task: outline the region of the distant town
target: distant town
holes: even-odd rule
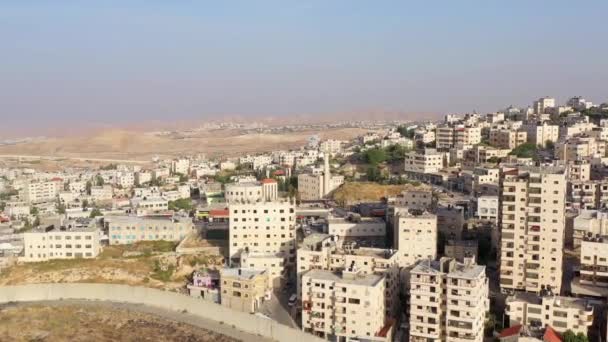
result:
[[[113,160],[91,154],[74,163],[66,156],[0,155],[0,287],[40,284],[118,284],[161,290],[206,305],[261,318],[298,331],[311,341],[446,341],[461,342],[504,341],[608,341],[608,103],[596,104],[576,95],[562,104],[550,97],[541,97],[524,108],[508,107],[492,113],[447,114],[440,120],[372,120],[315,124],[209,123],[192,129],[147,131],[146,136],[187,139],[216,130],[237,130],[243,135],[313,132],[302,146],[287,149],[281,141],[267,152],[176,154],[139,160]],[[363,133],[352,139],[321,138],[325,129],[361,129]],[[8,146],[44,141],[43,137],[0,141]],[[60,167],[47,168],[41,161],[51,160]]]

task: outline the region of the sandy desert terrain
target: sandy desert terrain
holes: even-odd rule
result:
[[[296,148],[302,146],[311,135],[317,134],[323,139],[328,138],[348,140],[366,132],[366,130],[357,128],[340,128],[321,131],[305,130],[294,132],[274,134],[245,134],[238,130],[211,130],[189,137],[162,136],[122,130],[109,130],[89,136],[81,137],[49,138],[21,144],[0,146],[0,156],[12,155],[75,158],[89,158],[148,161],[155,156],[164,157],[170,157],[178,155],[188,155],[203,154],[209,157],[220,156],[228,157],[247,153],[262,152],[283,149]]]

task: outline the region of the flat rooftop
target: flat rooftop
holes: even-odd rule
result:
[[[342,273],[337,273],[329,271],[321,270],[311,270],[303,274],[303,277],[308,277],[312,279],[331,281],[338,283],[365,286],[377,286],[384,278],[383,276],[372,274],[366,275],[346,276]]]
[[[228,277],[237,278],[245,280],[250,280],[257,276],[265,273],[265,270],[250,269],[236,268],[225,268],[221,270],[221,277]]]

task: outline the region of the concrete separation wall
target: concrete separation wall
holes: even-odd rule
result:
[[[147,305],[175,311],[186,311],[191,314],[210,320],[222,323],[230,326],[234,325],[239,330],[278,341],[303,342],[318,342],[322,340],[314,336],[278,323],[269,319],[241,312],[234,311],[220,305],[176,293],[154,289],[124,285],[106,284],[36,284],[9,286],[0,287],[0,303],[40,301],[50,301],[66,299],[77,299],[107,301]]]

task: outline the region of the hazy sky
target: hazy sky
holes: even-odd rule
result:
[[[127,1],[54,1],[2,0],[0,9],[0,130],[13,130],[33,122],[44,125],[70,122],[122,123],[139,120],[194,119],[212,115],[279,115],[380,110],[434,113],[495,110],[510,104],[524,105],[541,96],[551,95],[564,102],[570,95],[582,95],[597,102],[608,101],[608,1],[403,1],[308,0],[294,1]]]

